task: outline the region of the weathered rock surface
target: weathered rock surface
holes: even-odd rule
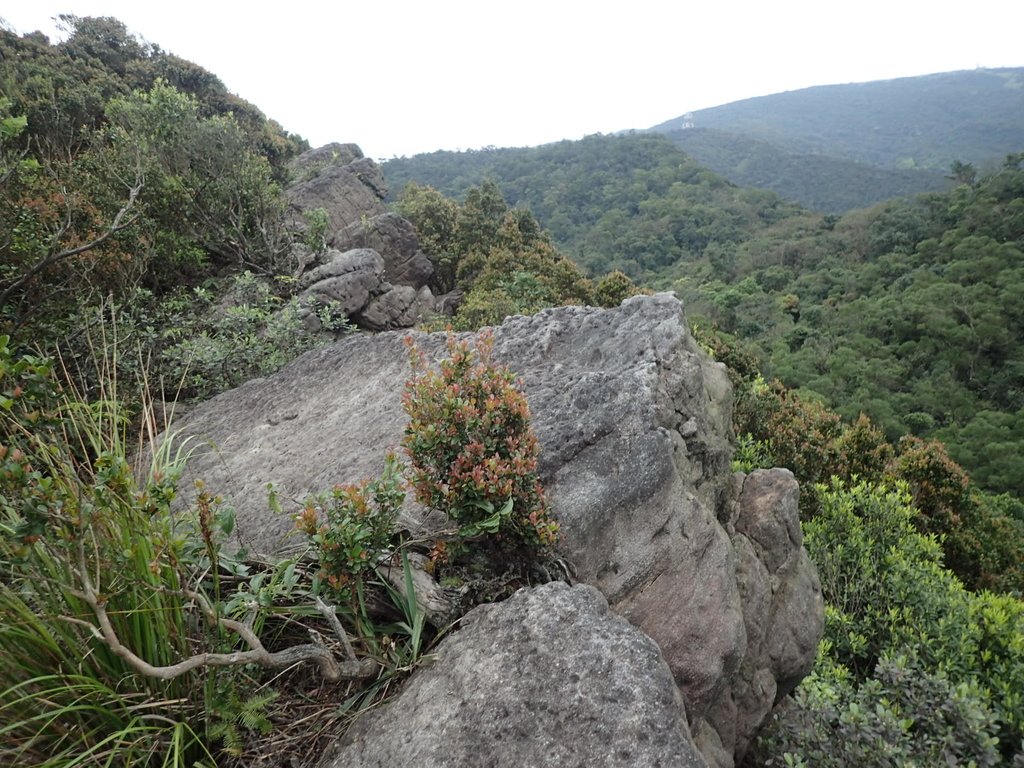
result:
[[[616,310],[568,307],[510,319],[495,330],[495,358],[522,375],[542,453],[540,472],[564,533],[563,550],[576,566],[579,580],[597,586],[614,608],[658,643],[682,693],[689,722],[711,765],[723,768],[742,752],[772,704],[811,667],[822,621],[817,577],[801,546],[792,477],[780,472],[736,477],[729,472],[731,389],[722,366],[709,361],[690,336],[678,301],[670,295],[631,298]],[[293,498],[378,473],[386,450],[398,446],[406,422],[399,398],[409,370],[400,335],[385,334],[350,338],[305,355],[271,378],[250,382],[195,409],[184,427],[216,444],[216,450],[195,453],[189,467],[235,504],[239,532],[258,550],[281,550],[291,523],[267,512],[264,483],[274,480],[282,498]],[[416,343],[431,356],[443,355],[443,336],[419,334]],[[402,514],[406,525],[422,530],[432,521],[410,505]]]
[[[344,293],[346,306],[358,295],[365,295],[365,302],[345,312],[357,325],[372,330],[410,327],[423,317],[435,311],[433,297],[422,290],[435,270],[431,261],[420,249],[418,239],[411,223],[387,209],[383,201],[388,191],[380,167],[352,144],[331,144],[302,154],[292,162],[290,169],[296,180],[286,191],[291,213],[289,227],[296,232],[307,231],[306,215],[321,208],[327,215],[326,241],[329,248],[325,254],[315,254],[298,246],[293,254],[306,288],[305,298],[311,302],[322,296]],[[353,251],[374,251],[382,260],[383,268],[380,281],[368,292],[349,292],[347,286],[356,279],[351,275],[334,280],[339,254],[347,254]],[[397,289],[398,295],[383,299],[371,308],[370,300]],[[308,324],[314,331],[318,324],[310,310]],[[332,282],[323,286],[313,285],[327,278]],[[410,286],[414,291],[400,290]]]
[[[314,305],[318,303],[337,302],[339,308],[350,316],[359,313],[369,304],[371,299],[384,292],[384,261],[378,253],[370,249],[357,249],[346,252],[328,251],[328,262],[304,275],[300,281],[300,299],[306,304]]]
[[[429,288],[424,286],[418,290],[410,286],[402,285],[392,287],[389,291],[370,301],[356,319],[361,327],[375,331],[379,331],[410,327],[423,320],[433,312],[435,303]]]
[[[737,581],[740,588],[747,650],[729,691],[719,698],[697,734],[699,745],[703,738],[716,737],[733,746],[737,755],[744,754],[776,702],[793,690],[810,670],[823,630],[823,601],[818,576],[804,548],[798,510],[799,486],[789,469],[772,469],[735,476],[734,486],[739,497],[724,506],[736,560]],[[718,765],[732,765],[719,760]]]
[[[345,166],[363,158],[364,156],[359,146],[353,143],[342,143],[334,142],[323,146],[306,151],[289,162],[288,169],[293,180],[299,182],[308,180],[325,168],[332,165]]]
[[[376,216],[387,212],[386,206],[373,184],[365,182],[362,174],[350,166],[328,165],[311,178],[296,183],[288,187],[285,194],[294,213],[293,227],[300,229],[305,228],[303,213],[321,208],[326,212],[328,221],[327,235],[329,243],[336,234],[353,222],[359,221],[362,216]]]
[[[374,249],[360,248],[343,252],[329,250],[327,254],[328,262],[306,273],[300,280],[299,298],[304,306],[303,319],[309,329],[314,331],[319,329],[319,321],[313,309],[331,303],[361,327],[369,330],[378,331],[410,327],[428,316],[434,311],[435,301],[428,287],[424,286],[418,289],[407,285],[393,286],[385,280],[386,272],[384,259]]]
[[[683,703],[657,645],[625,621],[609,612],[605,599],[595,588],[554,583],[521,591],[502,603],[476,608],[463,619],[461,628],[439,648],[436,661],[420,670],[392,703],[359,719],[347,735],[341,750],[324,768],[416,765],[496,768],[530,766],[642,766],[676,768],[707,765],[690,741]]]
[[[418,238],[411,223],[396,213],[390,212],[354,222],[335,235],[331,243],[334,248],[343,251],[355,248],[370,248],[381,254],[385,261],[385,270],[388,283],[409,286],[417,289],[426,285],[434,270],[433,264],[420,249]]]

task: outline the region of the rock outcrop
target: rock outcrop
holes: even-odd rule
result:
[[[327,214],[327,239],[329,244],[337,234],[354,222],[359,222],[363,216],[369,217],[388,213],[383,200],[386,190],[378,166],[364,157],[355,145],[330,145],[305,153],[295,160],[292,167],[298,170],[300,175],[286,190],[286,197],[293,211],[293,227],[304,228],[304,213],[322,208]]]
[[[785,470],[734,476],[729,470],[731,389],[722,365],[709,361],[690,335],[679,302],[671,295],[631,298],[615,311],[568,306],[508,320],[495,330],[494,357],[522,376],[542,450],[540,473],[564,533],[563,549],[581,581],[599,588],[613,608],[656,641],[682,693],[689,724],[710,765],[725,768],[744,752],[772,705],[810,669],[824,619],[818,578],[800,543],[796,483]],[[194,452],[189,467],[236,506],[238,529],[256,549],[281,551],[292,523],[267,512],[264,483],[274,480],[281,498],[293,498],[378,473],[386,450],[399,445],[405,422],[399,396],[410,371],[400,335],[348,338],[303,356],[271,378],[250,382],[195,409],[183,428],[209,440],[216,450]],[[403,511],[403,524],[422,532],[436,522],[411,505]],[[416,343],[431,356],[443,355],[443,336],[418,334]]]
[[[351,223],[332,238],[330,245],[340,251],[358,248],[369,248],[377,251],[384,258],[387,277],[391,283],[418,289],[426,285],[434,270],[433,264],[420,248],[418,238],[411,223],[394,212],[388,212]]]
[[[306,215],[321,208],[327,216],[326,252],[317,256],[298,249],[296,259],[302,270],[301,282],[305,289],[299,296],[307,307],[306,324],[315,330],[318,325],[314,307],[340,291],[345,297],[338,307],[357,324],[370,330],[380,330],[410,327],[436,310],[434,299],[426,285],[434,270],[432,262],[420,249],[417,236],[410,222],[390,211],[384,203],[387,189],[380,167],[353,144],[332,144],[305,152],[292,162],[290,169],[295,180],[286,190],[291,212],[290,228],[298,232],[307,231]],[[350,261],[365,263],[365,251],[373,251],[381,261],[382,269],[372,286],[351,274]],[[348,289],[353,280],[368,289]],[[353,305],[355,296],[363,296],[363,304]]]
[[[492,768],[606,766],[683,768],[707,765],[691,741],[681,697],[657,645],[624,620],[610,613],[604,597],[593,587],[551,583],[535,589],[524,589],[500,604],[477,607],[462,620],[461,629],[439,647],[436,660],[416,674],[393,702],[371,717],[360,718],[346,736],[341,749],[323,768],[360,768],[415,765]]]
[[[374,298],[384,292],[384,260],[376,251],[369,249],[354,249],[343,253],[335,250],[329,250],[326,255],[326,263],[305,274],[300,280],[301,296],[308,303],[321,303],[336,302],[339,309],[349,316],[357,314]]]

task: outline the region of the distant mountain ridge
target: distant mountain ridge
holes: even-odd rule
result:
[[[648,129],[668,136],[696,160],[740,185],[762,187],[818,210],[841,212],[892,197],[942,189],[945,174],[954,160],[984,166],[997,164],[1008,154],[1024,149],[1024,68],[972,70],[852,84],[819,86],[749,99],[681,115]]]

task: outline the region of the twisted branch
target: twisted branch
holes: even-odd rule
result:
[[[331,682],[365,679],[376,675],[378,665],[371,659],[357,660],[351,646],[332,608],[317,598],[317,607],[332,625],[345,650],[346,660],[340,664],[329,649],[317,643],[300,644],[277,652],[268,651],[254,632],[242,622],[218,616],[204,595],[191,590],[182,590],[181,594],[193,600],[211,626],[221,627],[238,635],[248,645],[249,650],[226,653],[199,653],[172,665],[154,666],[137,655],[120,641],[106,611],[106,601],[101,598],[88,572],[84,545],[79,542],[79,566],[76,572],[83,589],[75,593],[91,607],[98,625],[86,623],[93,635],[108,646],[114,654],[121,658],[136,672],[147,677],[169,680],[201,667],[220,667],[253,664],[272,669],[286,668],[298,663],[313,662],[317,664],[325,679]]]

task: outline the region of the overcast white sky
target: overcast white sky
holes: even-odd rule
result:
[[[332,141],[357,142],[367,155],[381,159],[436,150],[531,145],[630,128],[645,128],[689,111],[750,97],[821,84],[857,82],[980,67],[1024,66],[1024,3],[1019,0],[861,0],[841,3],[828,0],[652,0],[610,1],[522,0],[500,3],[483,0],[404,0],[308,2],[97,0],[2,0],[0,16],[21,33],[40,29],[53,36],[52,18],[60,13],[117,17],[134,33],[215,73],[231,89],[316,146]]]

